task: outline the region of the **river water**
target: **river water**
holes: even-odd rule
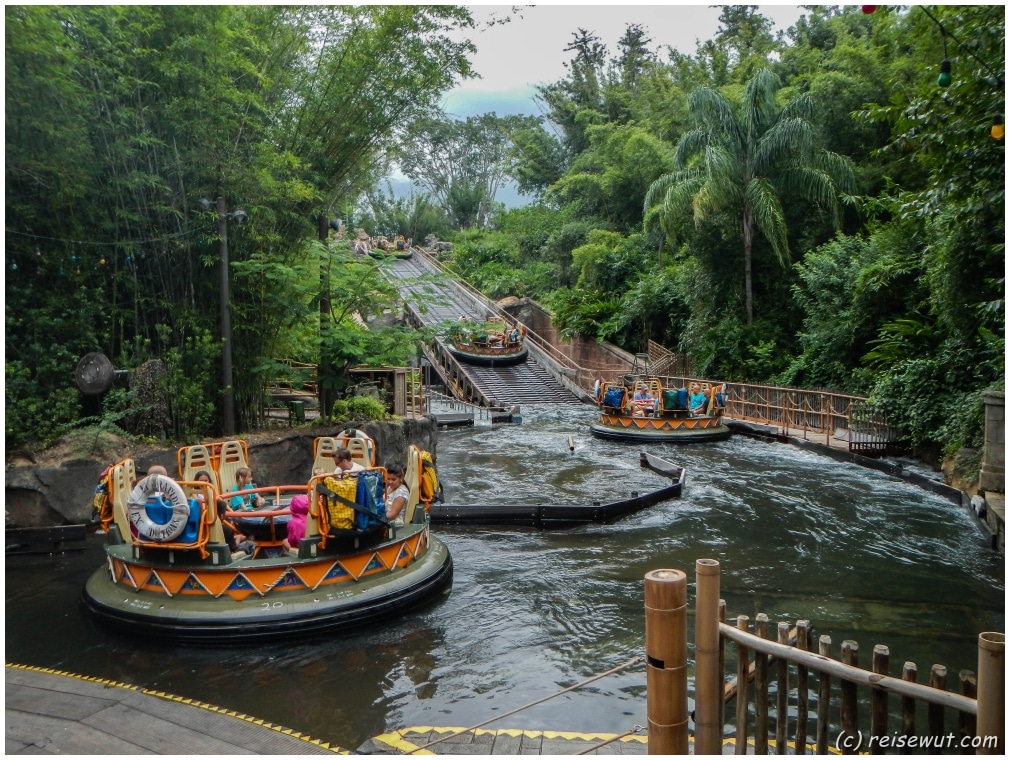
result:
[[[617,522],[552,532],[456,527],[435,528],[455,559],[452,594],[422,611],[369,629],[303,642],[215,650],[166,645],[106,631],[84,616],[78,604],[84,581],[103,562],[100,538],[91,537],[87,551],[50,558],[11,558],[6,561],[6,662],[45,667],[142,686],[253,715],[350,749],[387,730],[413,726],[472,726],[551,694],[644,654],[643,575],[656,567],[684,569],[693,583],[695,559],[714,558],[722,564],[722,592],[730,616],[767,612],[773,622],[810,619],[816,636],[830,633],[836,651],[844,638],[859,641],[864,666],[875,643],[890,645],[892,672],[908,659],[918,664],[921,682],[933,663],[947,664],[954,689],[959,669],[976,669],[978,632],[1004,629],[1004,564],[967,510],[888,476],[784,445],[736,437],[720,443],[652,446],[648,450],[688,468],[684,495]],[[664,479],[638,466],[639,445],[595,440],[587,433],[596,409],[576,406],[528,406],[521,423],[440,431],[436,458],[449,503],[537,503],[609,501],[662,485]],[[636,666],[497,722],[488,727],[619,733],[646,722],[644,666]]]

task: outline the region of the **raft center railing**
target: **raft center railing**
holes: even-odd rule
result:
[[[811,650],[809,621],[796,623],[796,644],[789,644],[789,624],[777,624],[777,642],[769,639],[767,615],[756,615],[756,633],[750,633],[748,616],[737,616],[735,626],[727,625],[720,593],[720,568],[717,560],[701,559],[696,562],[694,710],[688,708],[687,578],[683,570],[654,570],[645,575],[647,701],[649,754],[689,754],[689,720],[694,719],[694,754],[721,754],[725,731],[725,700],[737,698],[731,732],[735,734],[735,754],[746,754],[752,736],[755,755],[767,755],[771,743],[776,754],[836,751],[844,754],[918,751],[990,754],[1004,754],[1005,634],[989,631],[978,635],[978,675],[965,670],[960,673],[961,694],[946,691],[946,667],[933,665],[929,685],[916,683],[916,664],[905,662],[900,679],[889,675],[888,647],[875,645],[871,671],[858,667],[858,644],[852,640],[841,643],[841,661],[832,658],[830,636],[819,636],[817,653]],[[724,683],[726,642],[736,645],[735,692]],[[870,689],[869,723],[858,718],[858,688]],[[926,733],[917,733],[916,705],[925,705]],[[949,709],[957,714],[958,732],[945,730],[945,713]],[[891,694],[900,699],[900,724],[888,713]],[[832,704],[834,678],[841,703]]]

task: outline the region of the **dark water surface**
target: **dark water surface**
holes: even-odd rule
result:
[[[885,475],[790,447],[736,437],[721,443],[648,448],[688,468],[684,495],[609,526],[590,526],[556,532],[436,527],[455,560],[452,594],[430,608],[381,626],[323,639],[243,648],[203,649],[168,645],[105,631],[84,616],[78,604],[85,579],[103,563],[100,538],[93,537],[87,551],[53,558],[11,558],[6,563],[6,662],[47,667],[157,689],[264,718],[350,749],[385,731],[408,726],[471,726],[553,693],[644,653],[643,575],[660,567],[684,569],[692,582],[695,559],[718,558],[729,616],[767,612],[773,621],[811,620],[815,635],[831,634],[836,652],[842,639],[858,640],[866,666],[874,643],[890,645],[892,673],[906,660],[917,662],[921,681],[932,663],[947,664],[954,685],[959,669],[976,669],[978,632],[1004,629],[1004,564],[965,509]],[[450,430],[440,433],[436,458],[449,503],[530,503],[608,501],[664,483],[638,466],[639,445],[594,440],[587,433],[596,411],[589,407],[525,407],[523,424]],[[646,721],[644,668],[639,665],[491,725],[495,728],[622,732]]]

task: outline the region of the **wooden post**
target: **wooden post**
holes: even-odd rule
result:
[[[720,566],[716,559],[698,559],[696,563],[696,623],[695,646],[696,671],[695,676],[695,755],[721,755],[723,701],[722,674],[718,671],[720,635],[719,628],[719,604]]]
[[[786,754],[788,727],[788,662],[780,657],[776,664],[777,676],[776,723],[776,754],[782,755]],[[777,628],[778,644],[789,645],[789,623],[779,622]]]
[[[871,736],[881,738],[885,736],[887,732],[888,708],[888,699],[886,691],[878,690],[871,690]],[[887,646],[878,644],[873,647],[872,669],[875,674],[889,675],[889,650]]]
[[[747,755],[748,725],[748,707],[749,681],[748,677],[749,661],[748,647],[737,644],[737,682],[735,755]],[[749,617],[741,614],[737,619],[737,628],[745,632],[749,630]]]
[[[841,730],[838,741],[842,748],[843,754],[855,754],[858,745],[857,724],[857,703],[856,684],[842,680],[841,685]],[[842,661],[845,664],[858,667],[858,655],[859,647],[858,643],[852,640],[844,640],[841,645]]]
[[[801,665],[797,665],[797,717],[794,752],[798,755],[805,754],[806,749],[808,722],[808,667]],[[810,621],[801,619],[797,624],[797,648],[807,651],[809,650],[809,635]]]
[[[979,634],[978,649],[977,689],[978,693],[977,716],[977,735],[983,743],[987,742],[987,737],[997,737],[990,746],[982,746],[977,749],[978,754],[1004,754],[1005,706],[1005,683],[1004,660],[1005,634],[996,632],[984,632]]]
[[[944,706],[930,703],[927,707],[927,729],[930,736],[939,738],[944,735]],[[946,692],[947,670],[945,665],[935,664],[931,667],[930,682],[930,687]],[[939,754],[941,749],[938,742],[928,749],[928,754]]]
[[[645,575],[645,638],[647,685],[648,750],[650,754],[688,754],[689,747],[687,685],[687,636],[686,629],[687,577],[684,571],[661,569],[651,571]]]
[[[914,698],[906,696],[902,696],[901,700],[902,712],[902,720],[901,733],[903,737],[910,737],[915,735],[916,710],[916,703]],[[917,667],[915,663],[906,660],[903,667],[902,679],[915,684],[917,677]],[[911,750],[907,742],[900,749],[900,754],[909,754]]]
[[[962,695],[973,699],[977,699],[977,682],[974,672],[967,670],[961,670],[959,674],[960,692]],[[960,712],[958,721],[959,725],[959,736],[970,743],[970,737],[976,736],[976,716],[964,712]]]
[[[821,756],[827,755],[829,751],[830,694],[830,678],[827,674],[822,672],[819,677],[817,716],[817,744],[816,753]],[[822,657],[831,658],[831,638],[827,635],[820,635],[819,640],[818,652]]]
[[[768,754],[768,658],[761,654],[755,654],[755,675],[754,679],[755,687],[755,755],[762,756]],[[768,616],[764,613],[757,613],[756,618],[755,633],[762,638],[768,638]]]

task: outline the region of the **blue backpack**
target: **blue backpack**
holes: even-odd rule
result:
[[[358,473],[357,482],[357,489],[355,501],[362,509],[355,512],[355,528],[363,530],[389,524],[385,517],[384,482],[381,471],[366,471]]]

